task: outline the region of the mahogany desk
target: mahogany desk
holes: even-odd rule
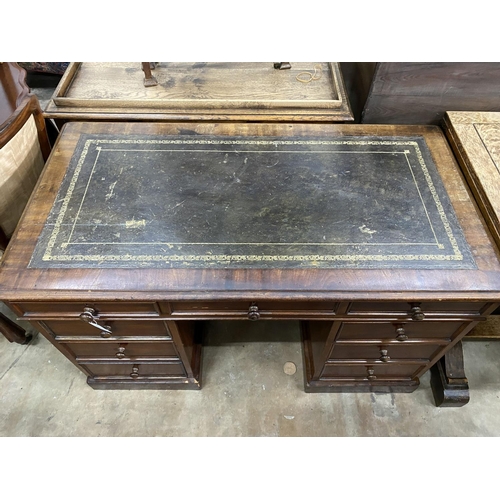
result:
[[[439,128],[416,126],[237,124],[70,123],[65,126],[0,268],[0,297],[22,318],[29,321],[87,376],[91,387],[103,389],[135,388],[200,389],[203,334],[209,320],[274,321],[279,329],[280,320],[299,320],[302,330],[306,391],[414,391],[421,375],[478,323],[486,318],[500,303],[500,260],[494,242]]]

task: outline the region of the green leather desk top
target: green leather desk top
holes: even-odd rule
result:
[[[472,269],[477,267],[423,137],[338,137],[333,140],[298,138],[194,136],[108,136],[102,135],[82,135],[37,244],[29,267],[105,268],[335,268],[340,267],[365,268]]]

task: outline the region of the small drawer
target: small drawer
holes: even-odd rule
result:
[[[79,320],[69,321],[50,320],[50,321],[39,322],[43,328],[56,337],[63,337],[82,336],[108,338],[123,337],[164,337],[164,340],[171,340],[171,335],[164,321],[141,321],[133,320],[129,321],[121,320],[99,321],[98,324],[106,329],[106,331],[101,330],[91,324]]]
[[[423,322],[394,323],[378,322],[369,323],[365,322],[344,322],[340,328],[336,340],[365,339],[382,339],[397,340],[403,342],[414,339],[423,339],[434,338],[450,340],[454,334],[468,324],[458,321],[427,321]]]
[[[433,344],[424,344],[420,343],[402,344],[343,344],[335,343],[330,354],[330,359],[335,360],[363,360],[367,359],[372,360],[377,360],[389,362],[394,360],[398,361],[403,360],[430,360],[446,347]]]
[[[170,307],[171,314],[174,316],[198,316],[207,317],[214,316],[221,317],[225,316],[232,317],[247,317],[250,319],[258,319],[261,315],[265,317],[312,317],[310,316],[328,317],[335,316],[338,306],[338,302],[326,301],[279,301],[257,300],[255,301],[193,301],[171,302]]]
[[[412,307],[419,307],[424,315],[426,313],[437,314],[442,313],[447,315],[451,314],[460,315],[480,315],[482,310],[489,304],[485,302],[448,302],[444,301],[422,302],[394,302],[373,301],[355,302],[351,303],[347,312],[350,316],[358,314],[363,315],[369,314],[386,315],[402,315],[413,316]]]
[[[159,310],[155,302],[120,302],[117,301],[113,302],[15,302],[10,304],[23,313],[23,317],[29,318],[35,317],[79,316],[86,308],[90,308],[94,310],[98,316],[131,316],[136,315],[155,316],[159,316]]]
[[[113,358],[121,360],[126,360],[131,358],[146,357],[162,358],[166,357],[178,359],[178,354],[173,342],[165,342],[161,341],[149,342],[111,342],[103,340],[94,342],[73,342],[61,344],[73,353],[76,358]]]
[[[85,362],[80,364],[95,377],[115,377],[124,378],[132,380],[136,379],[140,379],[144,377],[185,377],[186,375],[182,363],[178,362],[166,363],[133,363],[129,362],[105,363],[95,363]]]
[[[343,365],[329,364],[325,365],[323,372],[320,379],[344,378],[361,379],[361,380],[374,381],[382,379],[407,379],[412,378],[422,369],[424,365],[406,364],[382,364],[370,365],[366,364],[348,365]]]

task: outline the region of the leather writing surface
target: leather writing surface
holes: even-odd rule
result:
[[[347,137],[334,140],[317,140],[313,138],[275,139],[266,137],[174,136],[165,137],[82,135],[31,259],[30,267],[261,267],[283,267],[426,268],[431,269],[476,268],[475,263],[423,137]]]

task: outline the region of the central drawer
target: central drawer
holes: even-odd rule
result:
[[[331,301],[274,301],[259,300],[255,301],[189,301],[169,302],[170,315],[177,317],[201,317],[205,318],[216,317],[223,318],[221,317],[248,319],[254,320],[262,318],[274,318],[283,317],[290,318],[295,317],[299,318],[316,317],[332,317],[336,315],[339,303]]]

